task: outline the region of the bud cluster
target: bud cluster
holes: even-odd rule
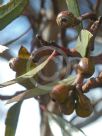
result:
[[[74,86],[67,85],[69,86],[67,86],[63,84],[59,84],[55,86],[54,87],[50,94],[51,98],[54,102],[58,103],[59,107],[60,110],[63,114],[68,115],[72,114],[74,111],[75,110],[77,115],[81,117],[89,117],[87,116],[91,115],[92,111],[93,111],[93,107],[88,97],[83,94],[82,91],[75,88],[74,87]]]

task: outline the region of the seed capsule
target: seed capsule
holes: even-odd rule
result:
[[[73,113],[75,107],[75,103],[73,94],[72,90],[70,91],[69,91],[67,99],[64,103],[59,105],[60,111],[64,114],[69,115]]]
[[[62,27],[66,28],[67,27],[73,27],[79,24],[80,22],[80,20],[76,18],[73,14],[73,13],[67,11],[63,11],[59,13],[56,19],[57,24]]]
[[[85,118],[83,117],[87,117],[91,115],[93,111],[93,107],[88,97],[83,94],[82,92],[78,92],[78,93],[75,105],[76,114],[79,116]]]
[[[67,99],[68,95],[68,91],[69,91],[71,87],[70,86],[62,85],[64,84],[59,84],[55,86],[54,87],[50,95],[52,100],[53,100],[59,103],[62,103]]]
[[[78,65],[77,71],[79,75],[80,74],[84,75],[85,78],[87,78],[93,75],[94,71],[95,70],[94,65],[91,59],[89,58],[84,57],[84,58],[81,59]]]

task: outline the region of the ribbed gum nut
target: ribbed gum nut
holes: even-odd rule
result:
[[[80,74],[84,75],[85,78],[90,78],[88,77],[92,76],[95,70],[94,64],[92,60],[90,58],[84,57],[82,58],[81,59],[78,65],[77,70],[78,74]]]
[[[73,113],[75,106],[75,102],[72,90],[70,91],[69,92],[68,97],[66,101],[62,104],[59,105],[59,108],[61,112],[62,113],[66,115],[69,115]]]
[[[75,106],[76,114],[79,116],[84,118],[90,116],[91,115],[93,111],[93,107],[88,97],[84,95],[82,97],[78,97],[80,98],[76,101]]]
[[[67,99],[68,95],[68,90],[69,92],[70,87],[67,86],[62,84],[57,84],[59,85],[54,86],[50,94],[52,100],[59,103],[62,103]]]
[[[59,13],[56,19],[57,24],[62,27],[66,28],[67,27],[73,27],[79,24],[80,22],[73,14],[73,13],[67,11],[63,11]]]

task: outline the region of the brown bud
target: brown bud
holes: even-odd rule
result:
[[[59,103],[62,103],[67,99],[68,95],[68,91],[69,91],[71,87],[69,86],[68,86],[61,84],[57,84],[59,85],[54,86],[52,91],[51,91],[50,95],[52,99],[53,100]]]
[[[85,78],[88,78],[93,75],[95,68],[94,69],[94,64],[90,58],[87,58],[85,57],[81,59],[78,65],[77,70],[78,73],[84,75]]]
[[[77,19],[79,18],[77,18],[73,15],[74,14],[68,11],[63,11],[59,13],[56,19],[57,24],[62,27],[66,28],[67,27],[73,27],[79,24],[80,22],[81,21]]]
[[[87,117],[91,115],[93,111],[93,107],[88,97],[86,96],[80,91],[81,92],[78,92],[76,101],[75,106],[76,114],[79,116],[85,118],[83,117]]]
[[[72,91],[73,90],[69,91],[67,99],[64,103],[59,105],[60,110],[63,114],[70,115],[72,113],[73,113],[75,107],[75,103],[74,96]]]
[[[21,73],[22,74],[26,72],[26,69],[28,60],[27,59],[23,59],[16,57],[18,58],[13,58],[9,61],[9,65],[11,69],[18,73]]]

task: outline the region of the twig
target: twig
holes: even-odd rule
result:
[[[82,56],[78,53],[80,52],[76,52],[78,51],[74,48],[70,49],[68,48],[62,47],[58,45],[54,42],[48,42],[43,39],[42,38],[40,35],[37,35],[36,37],[39,41],[42,47],[43,46],[49,46],[47,47],[51,46],[49,47],[54,46],[61,49],[63,52],[67,54],[67,56],[74,57],[80,57]],[[95,64],[102,64],[102,54],[100,54],[96,56],[90,56],[90,57]],[[45,51],[46,56],[48,53],[49,55],[49,51],[52,52],[50,50],[48,51],[49,50],[44,50],[43,55]],[[41,57],[40,56],[39,52],[36,57],[37,58]],[[55,55],[60,55],[58,53]],[[35,59],[36,61],[38,60],[36,59]]]
[[[93,51],[94,49],[94,41],[98,31],[101,25],[102,21],[102,17],[100,15],[99,19],[94,22],[91,26],[89,30],[93,35],[93,38],[91,39],[91,43],[90,46],[91,44],[90,50]]]
[[[94,11],[97,13],[98,12],[101,1],[102,0],[96,0],[96,4],[94,6]]]
[[[3,100],[7,100],[12,98],[26,91],[19,91],[21,92],[16,92],[14,95],[10,96],[8,96],[0,95],[0,99]]]
[[[35,31],[36,26],[37,28],[37,24],[39,24],[39,20],[36,18],[34,13],[35,13],[30,5],[28,5],[28,6],[24,12],[23,15],[25,15],[28,19],[30,21],[31,27],[33,31],[34,33]]]
[[[56,0],[52,0],[54,12],[55,16],[56,15],[60,12],[59,11],[58,5]]]
[[[96,56],[91,56],[92,61],[96,64],[102,64],[102,54],[100,54]]]
[[[82,89],[83,93],[87,93],[90,89],[98,87],[102,87],[102,72],[101,72],[98,77],[94,78],[95,77],[90,78],[82,87]]]
[[[92,12],[87,12],[89,13],[82,14],[79,18],[81,21],[86,19],[90,19],[91,20],[96,21],[97,19],[96,13]]]

